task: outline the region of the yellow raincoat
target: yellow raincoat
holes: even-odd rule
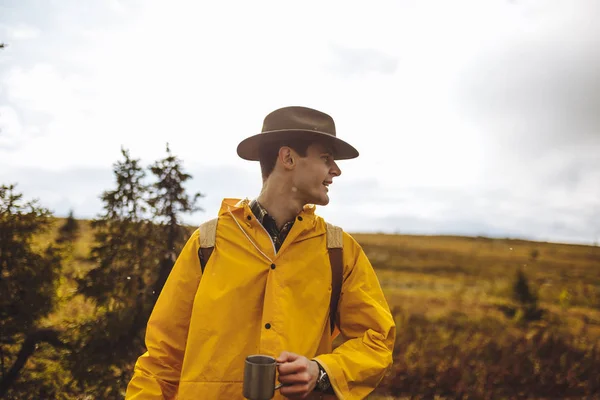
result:
[[[314,214],[314,206],[306,206],[299,215],[281,248],[276,254],[270,237],[253,215],[247,200],[225,199],[220,208],[215,248],[202,276],[198,255],[199,243],[199,229],[193,233],[178,258],[157,302],[147,325],[146,338],[147,352],[138,359],[126,396],[128,400],[172,399],[243,399],[242,392],[244,361],[248,354],[266,354],[276,357],[283,351],[293,352],[318,361],[328,373],[337,397],[341,399],[360,399],[366,397],[377,385],[392,362],[392,352],[395,336],[395,325],[377,278],[363,250],[351,236],[343,233],[343,282],[337,317],[341,333],[347,340],[333,351],[329,320],[329,305],[331,289],[331,271],[326,243],[326,225],[323,219]],[[275,399],[283,398],[277,390]]]

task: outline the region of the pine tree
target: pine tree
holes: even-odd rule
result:
[[[95,242],[89,260],[94,266],[79,282],[79,292],[94,300],[99,310],[98,315],[78,328],[76,341],[79,351],[75,353],[72,361],[73,374],[79,383],[81,390],[101,398],[121,397],[132,374],[135,361],[145,350],[143,341],[146,323],[160,291],[174,263],[176,255],[187,239],[186,229],[181,225],[181,214],[198,210],[195,204],[201,194],[188,195],[182,184],[192,177],[184,172],[180,160],[172,154],[167,145],[167,156],[148,167],[157,181],[150,185],[144,184],[146,174],[139,161],[131,158],[128,151],[122,150],[123,159],[113,166],[117,185],[116,189],[103,192],[104,214],[98,219],[91,222],[95,232]]]
[[[122,149],[123,160],[113,164],[117,187],[113,190],[105,191],[101,197],[104,204],[104,213],[91,223],[95,233],[95,240],[89,260],[94,266],[78,283],[80,293],[93,300],[98,308],[98,316],[79,327],[77,345],[80,350],[73,357],[73,373],[83,389],[102,398],[118,397],[130,375],[133,363],[143,349],[143,329],[151,309],[150,295],[160,257],[158,249],[158,232],[147,213],[148,186],[144,183],[145,173],[138,159],[132,159],[127,150]]]
[[[56,240],[57,244],[72,243],[78,238],[80,230],[79,223],[74,217],[73,211],[71,210],[68,216],[63,225],[59,228],[58,232],[58,236]]]
[[[531,289],[529,283],[528,279],[523,270],[519,268],[517,271],[513,285],[513,298],[518,305],[517,318],[526,321],[531,321],[540,319],[542,315],[542,310],[538,308],[538,301],[537,297]]]
[[[537,301],[529,286],[528,280],[525,274],[522,269],[518,269],[516,275],[515,280],[513,286],[513,296],[517,303],[521,305],[526,306],[535,305]]]
[[[95,244],[92,248],[89,261],[95,266],[79,283],[79,291],[86,296],[94,299],[97,305],[109,311],[126,308],[135,303],[135,298],[145,292],[148,278],[144,272],[156,264],[156,253],[153,248],[154,232],[151,221],[146,216],[148,187],[143,182],[145,173],[138,160],[131,158],[128,151],[123,149],[122,154],[125,159],[114,164],[114,172],[117,183],[117,189],[104,192],[101,198],[104,204],[104,214],[98,219],[92,221],[92,227],[95,231]]]
[[[163,238],[161,245],[161,260],[157,278],[153,287],[153,295],[157,298],[173,266],[177,256],[177,251],[182,248],[189,234],[181,222],[181,214],[204,210],[196,205],[199,198],[204,196],[200,193],[196,193],[192,196],[186,193],[184,186],[185,182],[191,179],[191,175],[184,172],[181,160],[172,154],[167,142],[166,149],[167,156],[148,167],[157,180],[151,187],[151,195],[148,203],[152,208],[152,213],[155,221],[160,224],[160,228]]]
[[[41,328],[40,320],[51,312],[55,303],[55,293],[61,267],[60,252],[51,244],[40,249],[35,243],[38,235],[48,230],[51,224],[50,212],[38,205],[37,201],[24,202],[22,194],[15,193],[15,185],[4,186],[0,187],[0,371],[0,398],[7,394],[8,398],[21,398],[26,395],[30,398],[47,392],[44,383],[22,385],[20,389],[14,386],[19,380],[20,375],[29,373],[23,369],[39,344],[44,342],[60,347],[64,346],[59,337],[60,332],[50,328]]]

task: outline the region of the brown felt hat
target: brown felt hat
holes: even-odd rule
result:
[[[355,148],[346,142],[336,137],[335,125],[332,117],[322,112],[310,108],[293,106],[278,109],[272,112],[265,117],[261,133],[254,135],[243,140],[237,147],[237,152],[240,157],[247,160],[259,161],[259,148],[266,144],[276,142],[284,142],[288,140],[302,139],[306,138],[325,142],[332,146],[335,160],[340,160],[356,158],[359,154]]]

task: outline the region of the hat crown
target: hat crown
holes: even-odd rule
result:
[[[328,135],[336,136],[335,124],[333,118],[327,114],[310,108],[295,106],[281,108],[272,112],[265,117],[263,124],[262,132],[278,131],[283,130],[292,130],[315,131],[330,134]]]

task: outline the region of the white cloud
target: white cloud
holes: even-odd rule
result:
[[[555,210],[592,209],[597,203],[597,164],[592,160],[584,167],[574,161],[593,150],[577,141],[572,146],[552,147],[534,160],[517,153],[511,145],[522,137],[514,127],[516,123],[539,135],[548,125],[533,113],[506,112],[498,107],[498,97],[508,105],[546,105],[536,97],[527,97],[515,90],[532,82],[540,65],[546,67],[547,57],[536,61],[535,54],[559,54],[567,60],[581,66],[586,60],[567,50],[576,48],[585,55],[597,30],[590,22],[598,3],[590,1],[513,2],[503,1],[381,1],[364,6],[364,2],[305,2],[301,5],[285,2],[126,2],[115,0],[96,4],[92,13],[75,1],[66,6],[56,3],[41,10],[44,23],[9,21],[12,26],[42,26],[26,53],[17,41],[2,64],[4,73],[0,78],[0,159],[13,168],[35,168],[41,165],[57,172],[84,167],[107,168],[118,158],[121,144],[148,163],[162,156],[168,140],[174,153],[196,168],[236,168],[259,171],[256,165],[237,159],[234,148],[241,139],[259,131],[265,114],[284,105],[308,105],[330,113],[335,118],[339,136],[358,147],[360,159],[341,163],[343,173],[331,193],[339,186],[374,181],[378,185],[364,203],[349,207],[339,198],[344,218],[359,212],[374,218],[396,215],[449,222],[447,214],[476,215],[482,227],[520,231],[518,226],[530,216],[536,222],[551,212],[570,226],[576,219]],[[563,138],[570,134],[566,123],[555,133]],[[577,185],[565,190],[571,175],[577,176]],[[574,89],[573,80],[564,80],[565,87]],[[490,193],[516,193],[496,198]],[[600,70],[595,60],[588,70]],[[574,111],[569,121],[581,119]],[[556,176],[565,177],[558,186]]]
[[[5,106],[0,106],[0,149],[5,148],[11,149],[18,146],[18,142],[22,133],[22,127],[21,122],[16,112],[13,108]]]
[[[50,115],[57,119],[68,117],[70,113],[79,113],[86,110],[85,105],[86,100],[79,91],[85,86],[84,80],[79,76],[72,74],[62,76],[52,64],[40,63],[27,70],[16,66],[10,70],[3,82],[7,88],[8,101],[24,109],[35,112]]]
[[[16,26],[7,28],[8,34],[8,39],[13,40],[26,40],[38,38],[41,34],[41,30],[37,27],[21,24]]]
[[[107,3],[110,10],[119,15],[122,16],[127,14],[128,9],[123,2],[124,1],[118,0],[108,0]]]

